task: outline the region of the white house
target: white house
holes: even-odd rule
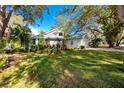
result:
[[[64,41],[64,45],[65,44],[67,48],[80,48],[82,46],[86,47],[85,48],[89,47],[89,44],[90,40],[87,34],[86,33],[80,34],[74,37],[70,38],[65,41],[64,40],[63,32],[57,29],[54,29],[50,31],[45,33],[44,37],[46,42],[46,45],[48,45],[52,46],[58,44],[58,43],[62,46],[63,45],[63,41]],[[32,33],[31,37],[33,41],[34,44],[38,44],[38,39],[39,39],[38,35],[33,35]]]
[[[69,48],[80,48],[82,46],[86,47],[85,48],[89,47],[89,40],[87,36],[85,35],[81,36],[83,37],[77,37],[70,39],[66,40],[66,46]]]
[[[45,33],[44,37],[46,41],[47,46],[48,45],[52,45],[50,46],[55,45],[58,43],[61,45],[63,44],[63,38],[64,40],[63,33],[57,29],[54,29],[50,31],[46,33]]]
[[[89,43],[89,39],[87,34],[85,33],[79,36],[73,37],[69,39],[68,38],[65,42],[66,47],[67,45],[67,48],[80,48],[80,46],[88,47]],[[46,44],[48,44],[52,46],[52,45],[56,45],[58,43],[62,45],[63,43],[64,37],[62,31],[61,31],[57,29],[54,29],[46,33],[44,37],[46,41]]]

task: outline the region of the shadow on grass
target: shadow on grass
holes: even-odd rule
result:
[[[122,64],[111,61],[114,60],[112,59],[116,60],[122,55],[118,53],[118,58],[116,55],[112,55],[112,53],[104,52],[103,51],[101,55],[101,52],[87,51],[68,51],[64,53],[66,54],[62,54],[40,57],[42,58],[38,57],[33,58],[34,63],[35,62],[37,61],[37,63],[32,66],[30,71],[29,72],[29,76],[28,80],[31,81],[38,81],[39,83],[39,87],[123,87],[124,85],[123,73],[119,71],[120,65]],[[112,74],[110,74],[114,72],[116,72],[120,73],[120,75]],[[88,77],[88,74],[92,74],[90,75]],[[116,84],[117,83],[119,84]]]
[[[1,82],[5,82],[6,83],[1,83],[2,85],[0,86],[5,86],[10,82],[11,77],[15,76],[13,80],[14,80],[13,84],[17,84],[20,79],[25,78],[26,80],[25,84],[30,82],[30,88],[35,82],[39,82],[38,83],[37,87],[43,87],[47,88],[56,87],[56,88],[60,87],[86,87],[90,88],[99,87],[124,87],[124,73],[119,70],[119,69],[121,65],[122,61],[119,60],[119,58],[123,57],[123,53],[108,52],[88,51],[82,51],[72,50],[70,51],[66,51],[61,54],[49,55],[51,56],[33,53],[29,54],[25,63],[23,61],[22,63],[24,64],[18,64],[18,69],[13,76],[9,77]],[[26,72],[26,76],[25,74]]]

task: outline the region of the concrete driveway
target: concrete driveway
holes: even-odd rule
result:
[[[86,50],[91,50],[102,51],[106,51],[119,52],[124,52],[124,49],[120,49],[110,48],[86,48]]]

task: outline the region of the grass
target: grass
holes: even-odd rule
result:
[[[6,60],[7,56],[6,58],[6,55],[1,55],[0,58],[0,68],[4,67],[7,63]]]
[[[122,65],[122,60],[120,60],[124,57],[124,53],[114,52],[93,51],[89,51],[81,50],[83,51],[75,50],[71,50],[69,51],[65,51],[61,53],[55,54],[53,54],[49,56],[47,54],[43,53],[19,53],[15,55],[21,56],[25,56],[25,58],[21,60],[18,60],[14,62],[12,62],[11,66],[3,70],[0,74],[0,87],[46,87],[44,88],[51,87],[57,87],[55,88],[62,87],[86,87],[90,88],[101,87],[107,88],[108,87],[113,87],[123,88],[124,86],[124,73],[120,69]],[[6,56],[8,55],[2,54],[0,56]]]

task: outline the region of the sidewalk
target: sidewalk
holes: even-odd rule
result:
[[[118,52],[124,52],[124,49],[120,49],[108,48],[86,48],[86,50],[92,50],[101,51],[105,51]]]

